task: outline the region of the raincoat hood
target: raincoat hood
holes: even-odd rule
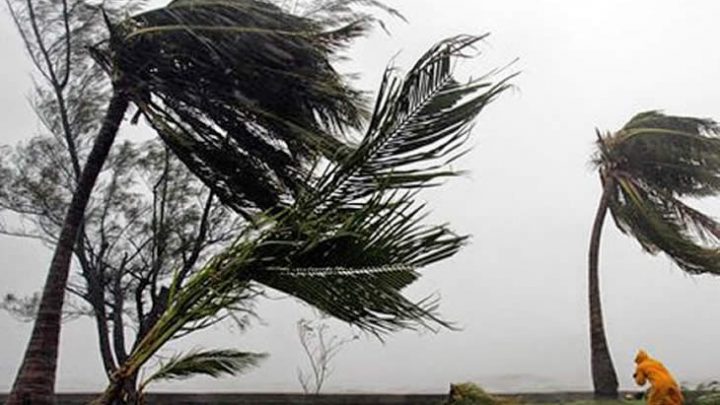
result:
[[[643,349],[639,350],[635,358],[635,363],[638,364],[648,359],[650,357],[649,356]]]

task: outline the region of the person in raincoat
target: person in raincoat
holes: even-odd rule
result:
[[[643,386],[649,381],[651,386],[648,391],[647,402],[650,405],[684,405],[684,400],[681,389],[673,377],[664,365],[659,361],[651,357],[643,350],[639,350],[635,358],[636,368],[633,378],[638,385]]]

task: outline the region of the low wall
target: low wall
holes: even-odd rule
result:
[[[147,405],[198,405],[202,404],[235,405],[379,405],[441,405],[447,398],[446,394],[329,394],[314,395],[292,394],[261,394],[239,393],[218,394],[156,393],[147,395]],[[592,392],[554,392],[550,393],[527,393],[498,395],[512,397],[528,403],[560,403],[592,399]],[[83,405],[96,398],[97,394],[58,394],[58,400],[57,405]],[[0,393],[0,403],[4,403],[7,395]]]
[[[202,404],[235,405],[367,405],[371,404],[384,405],[439,405],[446,399],[446,395],[366,395],[362,394],[354,395],[338,395],[330,394],[314,395],[292,394],[180,394],[161,393],[157,394],[147,394],[147,405],[198,405]],[[96,394],[58,394],[57,405],[83,405],[96,398]],[[4,403],[7,395],[0,394],[0,403]]]

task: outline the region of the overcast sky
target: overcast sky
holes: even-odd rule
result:
[[[720,53],[718,49],[720,4],[715,0],[613,0],[591,1],[563,0],[415,0],[388,2],[402,11],[410,23],[390,22],[391,37],[379,31],[356,45],[345,68],[362,73],[361,87],[374,90],[384,67],[397,54],[395,65],[405,68],[438,39],[461,33],[492,33],[479,59],[464,64],[475,76],[517,58],[517,90],[503,95],[480,115],[472,139],[473,150],[458,165],[471,173],[427,194],[434,220],[449,222],[458,232],[473,234],[472,243],[455,257],[424,270],[425,277],[407,291],[414,297],[440,293],[442,314],[462,327],[462,331],[404,332],[389,336],[384,343],[369,337],[351,343],[336,357],[335,372],[325,388],[329,392],[445,392],[449,383],[470,380],[492,390],[591,389],[586,292],[587,250],[591,224],[600,194],[599,181],[588,163],[596,130],[617,130],[636,112],[658,108],[670,113],[720,119]],[[663,360],[679,380],[696,383],[720,378],[720,279],[684,276],[667,258],[645,255],[635,241],[621,234],[607,220],[601,250],[601,291],[608,339],[623,389],[632,387],[633,355],[640,346]],[[172,347],[230,347],[271,353],[271,357],[259,368],[243,377],[215,380],[200,378],[157,388],[178,390],[299,391],[295,369],[304,362],[294,323],[311,312],[292,298],[263,302],[257,309],[264,320],[243,334],[220,328],[196,335]],[[0,121],[2,128],[0,143],[11,144],[34,135],[39,128],[26,100],[31,84],[31,70],[6,11],[0,15]],[[93,327],[89,321],[74,321],[63,328],[58,385],[61,391],[99,390],[104,384]],[[0,292],[30,293],[41,288],[49,263],[48,249],[31,242],[0,236]],[[0,391],[9,390],[31,329],[0,312]],[[332,329],[342,336],[352,332],[338,323]],[[703,204],[720,215],[718,201]]]

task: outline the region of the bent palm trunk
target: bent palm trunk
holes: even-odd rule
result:
[[[616,398],[618,394],[618,383],[616,374],[605,335],[601,305],[598,271],[599,251],[602,227],[607,212],[612,191],[614,187],[614,179],[609,175],[605,181],[602,195],[593,226],[589,251],[589,293],[590,336],[591,348],[591,369],[595,396]]]
[[[124,93],[116,91],[112,98],[100,130],[75,189],[51,263],[32,332],[22,363],[6,405],[17,405],[29,403],[36,405],[54,404],[54,389],[63,302],[74,246],[90,195],[115,138],[128,105],[128,98]]]

